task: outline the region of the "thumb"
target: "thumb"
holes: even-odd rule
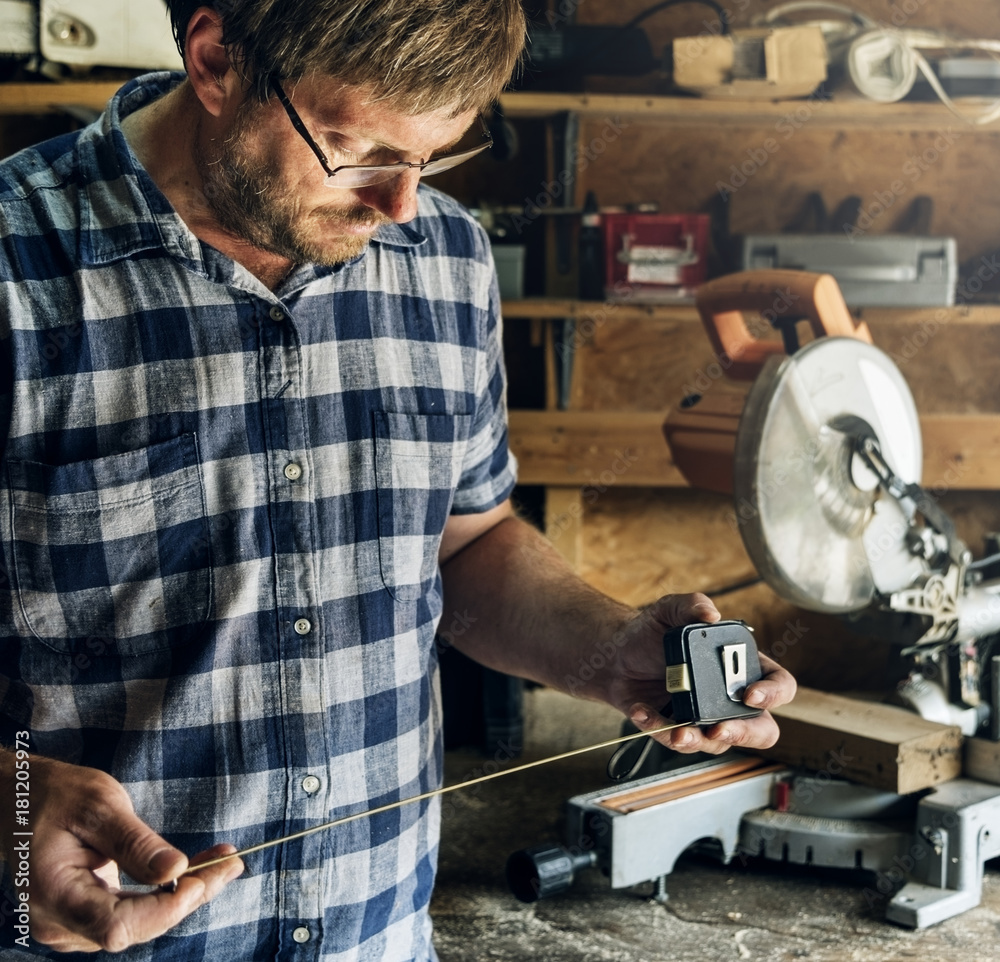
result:
[[[661,596],[654,604],[652,609],[655,616],[666,628],[698,622],[714,623],[721,617],[714,603],[703,593],[698,592],[689,594]]]
[[[86,820],[77,833],[81,840],[118,864],[119,868],[136,881],[144,884],[155,885],[170,881],[182,873],[188,866],[188,858],[155,832],[135,814],[130,801],[122,789],[123,799],[105,799],[102,804],[89,809]]]

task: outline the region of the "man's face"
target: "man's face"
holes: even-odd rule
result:
[[[323,168],[275,98],[263,107],[250,99],[238,107],[225,135],[198,145],[195,156],[209,208],[222,228],[254,246],[297,263],[338,264],[361,254],[379,226],[392,222],[404,223],[415,216],[419,172],[408,170],[384,183],[349,189],[327,187]],[[342,164],[390,164],[398,161],[421,162],[455,144],[475,119],[474,111],[454,116],[448,109],[410,116],[383,102],[370,103],[362,88],[344,86],[327,78],[307,78],[286,91],[310,134],[323,150],[333,168]]]

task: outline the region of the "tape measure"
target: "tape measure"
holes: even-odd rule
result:
[[[700,623],[670,630],[664,636],[663,643],[667,666],[667,690],[670,694],[674,721],[649,732],[638,732],[495,772],[340,818],[189,867],[182,875],[295,840],[367,817],[519,772],[604,748],[619,746],[608,767],[609,776],[617,780],[629,777],[641,765],[653,743],[651,736],[689,725],[709,725],[723,720],[756,716],[762,712],[742,704],[742,694],[746,686],[762,677],[756,645],[750,629],[741,621],[726,621],[713,624]],[[644,737],[649,738],[637,761],[623,774],[612,774],[630,744]],[[175,881],[160,888],[176,890]]]
[[[669,708],[663,710],[664,715],[669,709],[677,726],[708,726],[727,720],[759,716],[763,710],[744,705],[742,699],[746,687],[763,676],[753,632],[743,621],[722,621],[712,624],[700,623],[673,628],[662,637],[666,664],[666,689],[671,697]],[[608,761],[607,774],[614,782],[636,777],[655,743],[650,739],[636,751],[634,744],[623,744]]]
[[[763,676],[752,630],[743,621],[722,621],[714,624],[695,624],[675,628],[665,634],[663,641],[666,664],[666,687],[671,696],[672,715],[675,721],[697,725],[711,725],[726,720],[758,716],[763,711],[743,704],[743,694],[747,686]]]

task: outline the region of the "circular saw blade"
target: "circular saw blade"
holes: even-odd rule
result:
[[[820,338],[790,357],[769,359],[749,392],[737,433],[734,485],[737,515],[744,544],[757,569],[779,595],[802,608],[838,614],[862,609],[872,601],[876,591],[896,590],[912,580],[911,557],[905,547],[907,519],[894,500],[880,496],[876,479],[855,454],[852,436],[844,425],[864,425],[877,438],[886,461],[903,481],[919,483],[922,464],[921,434],[915,404],[903,377],[888,356],[868,343],[849,338]]]

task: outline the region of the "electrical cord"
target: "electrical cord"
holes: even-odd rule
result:
[[[846,45],[843,54],[853,84],[862,95],[879,102],[896,102],[909,94],[918,76],[922,75],[935,94],[953,115],[972,125],[985,125],[1000,119],[1000,98],[972,117],[961,111],[945,90],[933,68],[922,50],[979,51],[1000,62],[1000,42],[992,40],[960,40],[932,30],[894,29],[883,26],[871,18],[847,5],[829,0],[791,0],[772,9],[755,21],[772,26],[790,14],[815,13],[837,14],[850,21],[841,32],[824,31],[829,45]]]
[[[642,11],[626,24],[621,27],[622,30],[632,29],[662,10],[684,3],[697,3],[711,8],[716,14],[722,26],[722,35],[727,35],[729,31],[729,16],[726,10],[715,0],[662,0],[662,1]]]
[[[657,13],[669,8],[687,3],[694,3],[711,8],[717,16],[721,25],[721,35],[728,35],[730,31],[728,12],[715,0],[661,0],[663,1],[643,10],[624,25],[610,25],[609,29],[615,30],[617,35],[601,41],[558,68],[547,72],[553,74],[565,73],[571,71],[592,58],[594,54],[612,49],[624,39],[630,31]]]

